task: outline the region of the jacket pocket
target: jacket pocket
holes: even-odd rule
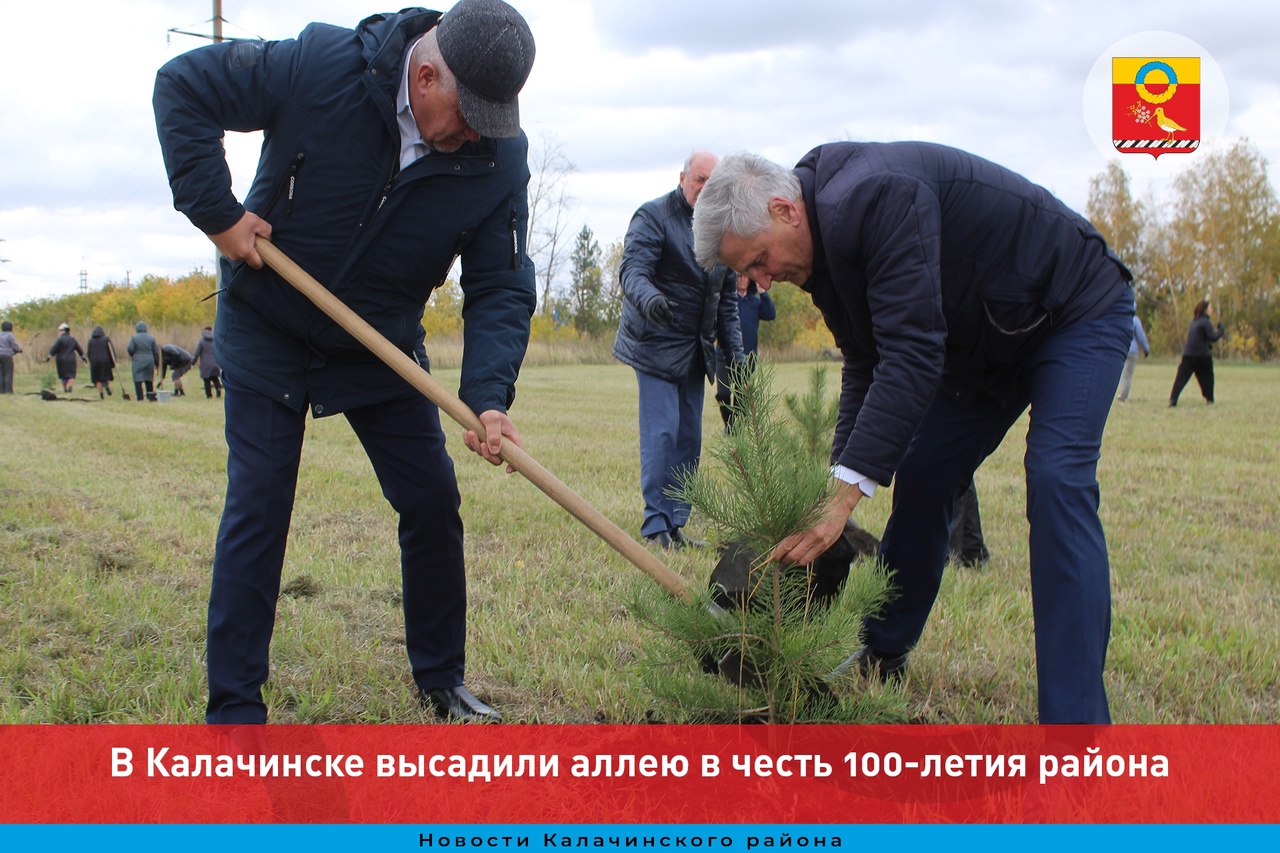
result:
[[[284,218],[287,219],[291,217],[293,210],[295,197],[298,187],[298,176],[301,168],[306,158],[305,152],[299,152],[294,158],[267,204],[259,215],[262,219],[266,220],[281,201],[284,200]]]
[[[1028,294],[1011,296],[999,295],[983,299],[978,346],[978,353],[987,368],[1010,366],[1028,353],[1044,339],[1053,328],[1052,314],[1044,308],[1038,296]]]

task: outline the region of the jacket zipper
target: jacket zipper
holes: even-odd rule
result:
[[[271,199],[260,215],[263,220],[267,218],[282,196],[287,192],[287,200],[285,218],[289,218],[292,212],[298,172],[305,159],[305,152],[299,152],[295,157],[286,173],[284,180],[280,183]]]
[[[518,267],[519,246],[518,244],[517,221],[517,213],[513,209],[510,214],[509,225],[511,240],[511,269],[515,271]]]
[[[300,152],[291,165],[288,174],[288,185],[285,218],[290,218],[293,211],[297,176],[300,168],[305,158],[305,154]]]

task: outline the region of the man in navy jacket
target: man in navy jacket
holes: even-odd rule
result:
[[[489,721],[499,715],[464,688],[465,580],[460,500],[437,409],[263,264],[255,248],[256,236],[267,237],[407,354],[413,352],[424,302],[461,257],[465,331],[460,397],[479,413],[487,435],[463,434],[466,445],[496,465],[501,441],[521,442],[508,414],[536,300],[532,264],[525,252],[527,217],[527,140],[520,131],[517,97],[532,66],[535,44],[522,16],[500,0],[462,0],[446,15],[418,8],[369,17],[354,30],[314,23],[293,41],[221,43],[184,54],[160,69],[153,95],[158,131],[176,207],[211,238],[225,257],[215,336],[227,391],[228,490],[215,556],[208,625],[209,723],[264,723],[267,712],[261,694],[307,415],[344,414],[366,450],[386,497],[398,513],[408,654],[423,705],[450,719]],[[242,206],[233,195],[220,139],[226,130],[265,131],[258,173]]]
[[[1095,477],[1103,430],[1131,336],[1132,278],[1092,226],[1044,190],[1014,173],[963,151],[926,143],[836,144],[815,148],[792,171],[750,154],[724,159],[704,190],[694,222],[697,256],[704,267],[719,260],[760,282],[791,281],[811,293],[844,356],[840,413],[833,448],[833,499],[817,525],[780,543],[773,556],[797,564],[809,563],[836,539],[857,502],[898,476],[880,555],[893,574],[898,596],[864,626],[864,645],[841,667],[897,677],[923,630],[946,563],[950,509],[981,463],[1028,406],[1031,414],[1025,461],[1041,723],[1106,723],[1110,718],[1103,678],[1110,621],[1109,566]]]
[[[613,355],[635,369],[639,388],[639,426],[642,494],[645,504],[641,535],[667,549],[699,544],[682,533],[690,511],[689,505],[671,498],[667,492],[676,485],[677,472],[696,467],[700,458],[702,419],[706,380],[714,381],[717,337],[734,365],[743,360],[734,274],[722,265],[712,265],[706,272],[695,262],[691,227],[694,204],[718,160],[710,152],[696,152],[687,159],[676,190],[642,205],[633,216],[625,238],[619,278],[625,299]]]

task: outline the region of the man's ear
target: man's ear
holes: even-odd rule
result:
[[[794,201],[779,197],[775,197],[770,200],[768,208],[771,216],[784,224],[794,226],[799,223],[802,214]]]
[[[419,90],[424,91],[430,85],[438,79],[438,72],[432,63],[428,61],[418,66],[414,78],[415,84]]]

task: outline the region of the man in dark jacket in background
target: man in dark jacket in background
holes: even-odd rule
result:
[[[174,396],[185,396],[182,378],[191,369],[194,360],[192,354],[172,343],[161,347],[161,378],[156,388],[162,388],[165,376],[171,372],[174,389]]]
[[[667,549],[701,544],[682,533],[691,508],[665,494],[676,483],[676,471],[697,467],[700,456],[704,382],[715,378],[715,344],[717,336],[733,364],[743,360],[734,274],[723,265],[713,265],[708,272],[699,267],[694,257],[691,225],[694,205],[718,159],[706,151],[689,156],[674,191],[644,204],[634,215],[625,238],[620,277],[625,300],[613,355],[635,369],[639,387],[639,415],[641,484],[645,507],[640,534]]]
[[[528,142],[520,129],[517,97],[533,64],[534,42],[524,18],[501,0],[460,0],[446,15],[416,8],[367,18],[354,30],[313,23],[295,41],[223,43],[191,51],[165,65],[158,75],[154,98],[158,130],[176,206],[218,246],[225,259],[215,335],[225,388],[228,489],[215,555],[208,625],[209,723],[262,723],[268,714],[260,690],[268,675],[268,653],[308,408],[315,417],[343,413],[363,445],[390,505],[398,512],[407,649],[421,705],[449,720],[495,721],[499,714],[464,688],[466,594],[460,498],[437,408],[261,263],[254,239],[266,236],[404,352],[412,353],[425,301],[461,256],[465,330],[460,396],[478,414],[487,434],[463,433],[467,447],[497,465],[502,442],[521,442],[509,415],[536,297],[532,264],[526,253]],[[242,207],[232,193],[221,142],[224,129],[267,129],[255,180]]]
[[[835,144],[815,148],[791,171],[752,154],[725,158],[702,194],[694,224],[698,260],[706,267],[720,261],[760,282],[791,281],[811,293],[844,356],[840,413],[833,448],[833,500],[817,525],[780,543],[774,558],[806,565],[834,541],[857,502],[898,476],[880,554],[893,576],[897,597],[864,626],[863,646],[840,669],[898,677],[926,624],[947,558],[948,522],[955,499],[971,483],[974,471],[1029,406],[1031,414],[1025,459],[1040,723],[1109,723],[1103,675],[1110,622],[1109,562],[1099,509],[1096,470],[1103,430],[1129,344],[1134,303],[1129,274],[1091,225],[1043,189],[1012,172],[963,151],[925,143]]]

